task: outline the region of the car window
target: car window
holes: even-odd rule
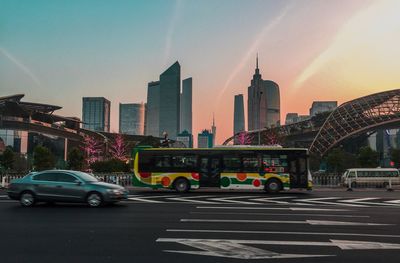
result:
[[[62,182],[67,182],[72,183],[76,181],[77,180],[74,176],[64,173],[58,173],[57,176],[57,181]]]
[[[42,174],[37,174],[32,177],[32,180],[37,181],[57,181],[57,174],[53,173],[40,173]]]

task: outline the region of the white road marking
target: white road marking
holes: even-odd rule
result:
[[[164,252],[198,255],[220,257],[243,259],[257,259],[280,258],[294,258],[317,257],[334,256],[332,255],[317,255],[295,254],[282,254],[250,246],[244,245],[238,242],[233,242],[230,240],[210,240],[206,239],[202,240],[198,239],[179,239],[159,238],[156,242],[173,242],[178,243],[192,247],[201,250],[199,251],[175,250],[164,250]]]
[[[231,200],[234,199],[250,198],[254,198],[256,196],[235,196],[231,197],[217,198],[212,198],[208,200],[223,202],[233,203],[240,204],[255,204],[259,205],[260,203],[245,201]]]
[[[302,221],[290,220],[283,221],[285,220],[247,220],[215,219],[181,219],[180,222],[188,222],[211,223],[262,223],[269,224],[267,223],[274,224],[302,224],[319,225],[342,226],[388,226],[393,224],[370,223],[356,222],[333,221],[325,220],[306,220]]]
[[[9,197],[6,195],[0,195],[0,198]]]
[[[400,200],[392,200],[390,201],[384,201],[387,203],[400,204]]]
[[[193,200],[193,198],[203,198],[212,197],[215,195],[205,195],[201,196],[197,196],[185,197],[167,198],[169,200],[179,201],[186,202],[194,203],[209,204],[216,204],[218,203],[208,201],[198,200]]]
[[[350,211],[352,210],[343,209],[339,209],[319,208],[314,208],[288,207],[283,208],[277,207],[245,207],[219,206],[198,206],[195,208],[200,209],[225,209],[244,210],[281,210],[300,211],[330,211],[334,212],[343,211]]]
[[[365,202],[367,201],[381,199],[379,198],[373,197],[375,198],[362,198],[346,200],[341,200],[340,202],[348,203],[359,204],[375,205],[378,206],[382,205],[383,206],[400,206],[400,204],[391,203],[377,202]]]
[[[366,207],[368,206],[357,204],[345,204],[333,202],[327,202],[323,200],[332,200],[341,198],[339,197],[325,197],[323,198],[319,198],[301,199],[294,200],[297,202],[302,202],[319,204],[328,205],[341,205],[357,207]]]
[[[159,198],[170,197],[171,195],[153,196],[145,196],[135,195],[137,196],[128,197],[128,200],[144,202],[153,203],[165,203],[164,201],[156,200],[149,200],[152,198]]]
[[[276,199],[290,199],[294,197],[269,197],[267,198],[263,198],[249,199],[252,201],[263,202],[279,204],[290,204],[290,202],[284,201],[280,201]]]
[[[170,232],[182,232],[215,233],[227,233],[250,234],[268,234],[291,235],[310,235],[333,236],[351,236],[374,237],[379,237],[396,238],[400,238],[400,235],[389,235],[358,233],[337,233],[315,232],[293,232],[271,231],[262,231],[240,230],[221,230],[193,229],[168,229],[165,231]]]
[[[304,216],[325,217],[332,217],[353,218],[369,218],[370,216],[347,215],[339,214],[309,214],[289,213],[257,213],[251,212],[253,213],[239,212],[190,212],[190,214],[199,214],[220,215],[243,215],[264,216]]]

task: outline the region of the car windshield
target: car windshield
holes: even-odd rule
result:
[[[88,182],[96,182],[99,180],[92,175],[82,172],[76,172],[74,173],[80,177],[83,181]]]

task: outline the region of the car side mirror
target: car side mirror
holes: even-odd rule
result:
[[[76,185],[80,186],[81,184],[82,186],[82,182],[78,180],[75,180]]]

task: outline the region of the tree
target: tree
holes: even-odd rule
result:
[[[3,153],[1,157],[1,164],[6,170],[11,169],[13,168],[14,160],[15,155],[13,150],[12,147],[8,146],[7,146]]]
[[[234,143],[240,145],[250,145],[252,141],[251,135],[246,132],[247,131],[242,131],[234,137]]]
[[[358,156],[358,160],[361,166],[361,167],[370,168],[377,167],[379,164],[378,156],[379,156],[377,152],[370,148],[371,147],[366,146],[361,148],[360,149]]]
[[[326,157],[326,159],[328,171],[336,173],[341,173],[344,169],[343,164],[345,155],[343,149],[339,148],[334,148],[334,149],[330,151]]]
[[[109,173],[116,172],[129,172],[129,165],[125,162],[121,160],[117,159],[109,159],[111,160],[101,161],[96,161],[91,164],[90,167],[94,172],[105,172]]]
[[[121,134],[117,134],[114,138],[112,143],[110,146],[110,153],[113,159],[124,161],[128,160],[127,155],[127,146],[124,138]]]
[[[77,170],[81,170],[83,169],[84,161],[85,161],[84,156],[81,150],[75,147],[71,149],[68,154],[68,169]]]
[[[97,161],[101,159],[100,157],[102,153],[102,144],[91,136],[84,136],[83,144],[82,149],[83,150],[85,163],[87,167],[90,167],[90,164]]]
[[[49,149],[40,145],[35,147],[33,157],[33,165],[35,170],[39,171],[54,168],[55,164],[55,159],[53,155]]]
[[[279,132],[277,129],[272,128],[268,130],[267,129],[264,133],[263,131],[264,144],[269,145],[282,145],[283,143],[283,137]]]
[[[393,163],[394,163],[394,167],[399,168],[400,166],[400,149],[396,149],[392,148],[390,151],[390,158]]]

